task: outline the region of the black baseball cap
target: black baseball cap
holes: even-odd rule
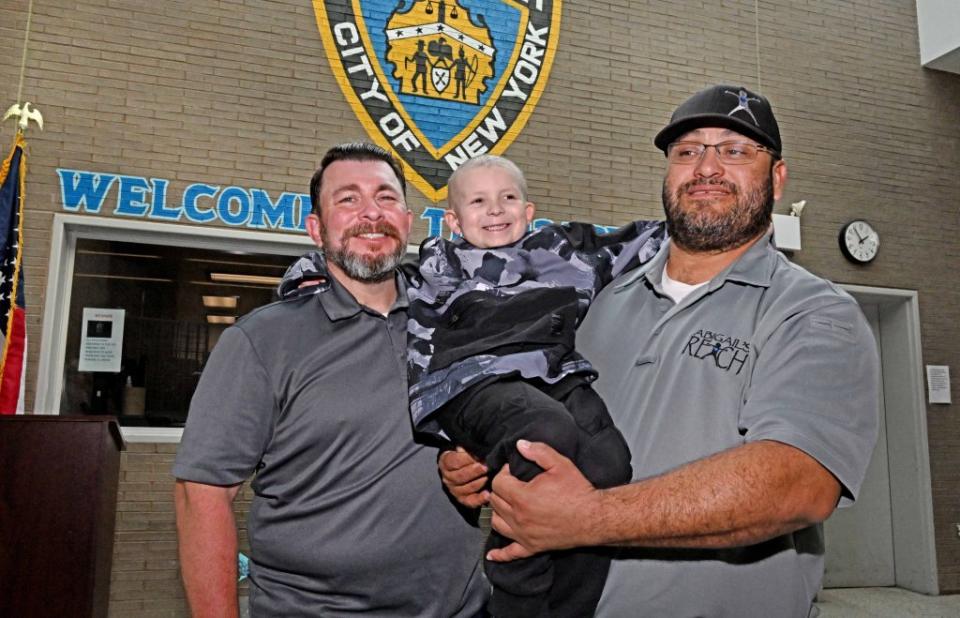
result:
[[[769,102],[766,98],[743,87],[724,85],[716,85],[696,93],[678,106],[671,117],[670,123],[659,132],[654,139],[655,146],[665,152],[669,144],[685,133],[698,128],[709,127],[727,128],[742,134],[775,151],[778,157],[783,150],[778,125]]]

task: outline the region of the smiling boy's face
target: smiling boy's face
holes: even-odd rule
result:
[[[526,233],[534,215],[535,209],[534,203],[526,201],[513,175],[506,169],[496,166],[477,166],[462,173],[450,187],[448,201],[451,208],[445,212],[445,221],[451,229],[477,248],[496,248],[514,243]]]

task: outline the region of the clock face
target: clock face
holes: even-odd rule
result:
[[[874,230],[870,224],[863,220],[854,220],[841,228],[840,239],[841,250],[848,259],[857,263],[867,263],[874,259],[878,253],[880,242],[879,234]]]

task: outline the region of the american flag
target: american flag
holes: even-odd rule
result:
[[[26,170],[25,139],[18,131],[12,151],[0,168],[0,333],[4,340],[0,370],[0,414],[10,414],[23,413],[26,346],[24,287],[22,268],[22,216]]]

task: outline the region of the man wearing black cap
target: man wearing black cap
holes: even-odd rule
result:
[[[494,527],[519,543],[493,553],[490,559],[509,560],[539,551],[598,545],[619,546],[597,616],[815,616],[813,604],[823,573],[823,540],[819,524],[837,507],[853,503],[863,479],[878,430],[879,367],[874,338],[855,301],[842,290],[792,264],[772,246],[769,232],[773,202],[780,197],[787,177],[778,125],[766,99],[742,87],[716,86],[697,93],[681,105],[654,141],[668,158],[662,196],[671,239],[651,262],[615,280],[597,299],[578,332],[577,345],[600,371],[596,385],[633,452],[634,483],[606,490],[595,490],[569,462],[543,444],[519,442],[518,450],[547,471],[527,484],[502,471],[493,484]],[[447,485],[468,504],[486,496],[469,493],[467,482],[483,469],[451,453],[442,462]]]

